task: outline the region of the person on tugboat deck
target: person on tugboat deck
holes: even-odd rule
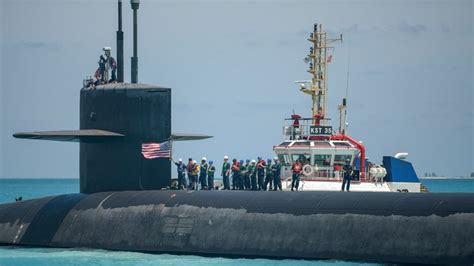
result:
[[[293,164],[291,169],[293,173],[292,178],[292,186],[291,191],[294,191],[295,188],[297,192],[298,190],[300,178],[302,171],[302,164],[300,160],[301,159],[297,159]]]
[[[343,180],[342,184],[341,191],[344,191],[344,187],[346,186],[346,191],[349,191],[351,178],[353,174],[353,168],[350,164],[350,160],[346,158],[346,162],[343,168]]]

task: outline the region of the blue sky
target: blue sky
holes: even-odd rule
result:
[[[216,136],[210,140],[175,144],[175,156],[184,158],[205,156],[220,164],[224,155],[240,158],[273,157],[272,146],[281,142],[282,120],[294,111],[309,116],[311,103],[307,96],[299,92],[293,81],[309,78],[303,59],[310,47],[306,39],[316,21],[334,35],[344,33],[344,43],[336,45],[329,71],[329,114],[335,122],[338,117],[337,106],[345,94],[347,63],[350,54],[349,115],[349,134],[365,143],[371,160],[380,162],[383,155],[391,155],[401,151],[407,152],[419,175],[429,172],[448,175],[468,175],[474,171],[473,149],[473,12],[472,1],[170,1],[142,0],[139,12],[139,82],[172,87],[173,131],[203,133]],[[115,54],[116,1],[52,1],[0,0],[1,21],[0,108],[0,177],[78,177],[78,144],[19,140],[12,138],[12,133],[22,131],[79,128],[79,93],[83,78],[93,74],[102,46],[111,46]],[[125,61],[126,80],[130,79],[131,34],[131,13],[129,1],[124,1]]]

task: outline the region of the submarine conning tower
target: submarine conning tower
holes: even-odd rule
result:
[[[151,142],[158,143],[173,139],[178,140],[203,139],[210,136],[174,134],[171,133],[171,89],[158,86],[134,83],[109,83],[101,85],[82,88],[80,92],[80,130],[68,130],[14,133],[15,138],[76,142],[80,142],[80,193],[92,193],[106,191],[146,190],[158,190],[170,186],[171,176],[171,163],[169,158],[159,158],[152,160],[145,159],[142,154],[142,144]]]
[[[198,140],[212,137],[211,136],[196,134],[171,134],[171,89],[163,87],[138,83],[137,28],[137,12],[140,0],[130,0],[133,13],[133,54],[131,68],[131,77],[132,83],[123,83],[123,49],[122,14],[122,1],[118,0],[117,62],[118,79],[116,81],[112,71],[112,79],[108,79],[109,69],[104,66],[114,67],[113,59],[110,55],[111,47],[102,48],[106,53],[106,59],[101,56],[99,62],[99,68],[96,72],[96,82],[91,78],[84,80],[83,87],[80,92],[80,130],[68,130],[33,132],[23,132],[12,134],[17,138],[80,142],[80,193],[91,193],[107,191],[158,190],[169,186],[171,181],[171,161],[167,158],[157,158],[153,160],[145,160],[141,152],[143,143],[160,143],[166,141]]]
[[[98,129],[121,134],[122,136],[104,141],[81,141],[80,146],[80,193],[92,193],[102,191],[144,190],[153,190],[160,189],[169,185],[171,178],[171,161],[167,158],[160,158],[153,160],[145,160],[141,153],[141,144],[148,142],[163,142],[171,137],[171,89],[152,85],[132,83],[110,83],[90,88],[82,88],[80,94],[80,130]]]

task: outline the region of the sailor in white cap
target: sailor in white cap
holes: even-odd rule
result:
[[[102,78],[103,82],[107,83],[109,79],[109,69],[110,71],[109,59],[111,52],[111,48],[109,47],[103,47],[104,54],[103,58],[104,62],[104,70]]]
[[[117,64],[115,60],[111,55],[111,47],[103,47],[103,50],[105,54],[105,67],[102,79],[105,83],[110,82],[112,82],[116,80],[116,76],[115,71],[116,73]],[[109,71],[111,71],[111,77],[109,80]]]
[[[228,162],[229,157],[226,155],[225,154],[224,159],[221,175],[223,178],[224,191],[225,190],[230,190],[230,178],[229,180],[230,173],[230,169],[231,167],[230,162]]]

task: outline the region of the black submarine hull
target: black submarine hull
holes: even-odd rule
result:
[[[71,194],[0,205],[0,243],[6,245],[19,245],[57,247],[80,247],[160,253],[195,254],[221,256],[321,259],[338,259],[380,262],[415,263],[474,263],[474,194],[468,193],[388,193],[284,192],[206,191],[123,191],[88,194]]]

